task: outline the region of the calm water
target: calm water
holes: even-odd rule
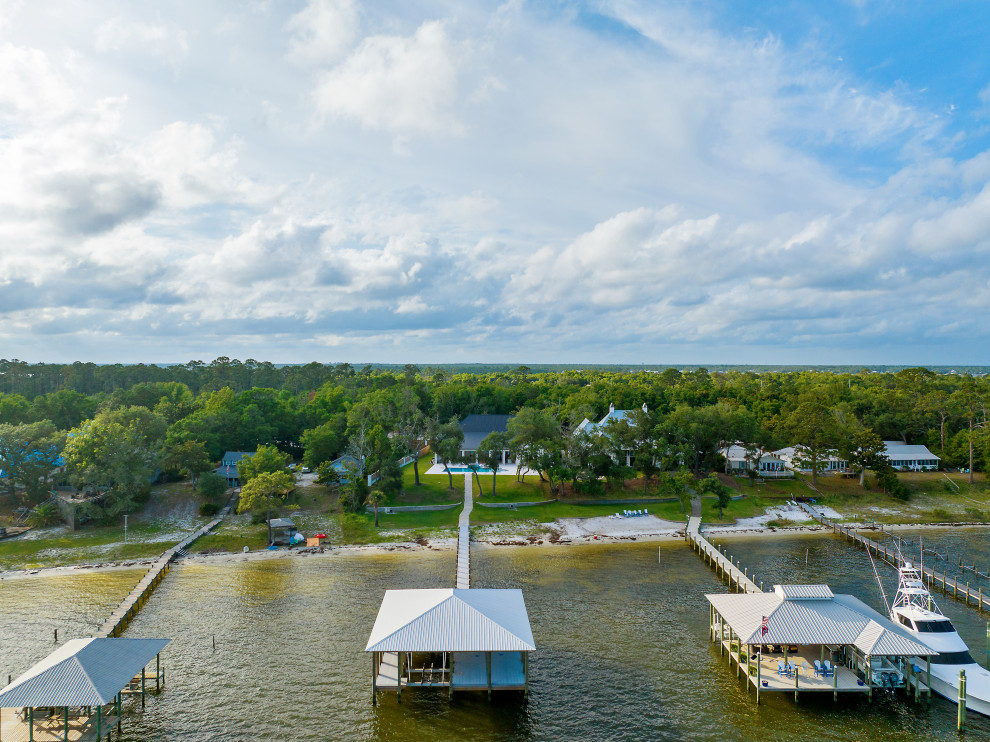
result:
[[[927,710],[882,697],[875,701],[803,697],[800,703],[767,694],[758,707],[708,642],[706,593],[724,590],[697,556],[681,545],[658,546],[633,544],[610,547],[510,548],[473,552],[473,585],[523,588],[538,648],[531,661],[531,696],[527,703],[517,694],[497,694],[490,705],[482,694],[461,693],[450,704],[443,693],[407,692],[401,706],[388,694],[376,709],[370,704],[370,661],[362,652],[385,588],[449,586],[454,570],[454,554],[431,553],[184,565],[173,570],[132,625],[128,635],[175,637],[167,652],[168,690],[125,721],[124,740],[143,740],[550,740],[573,739],[632,740],[955,740],[955,706],[938,700]],[[732,541],[729,549],[769,581],[830,582],[837,591],[850,591],[875,606],[882,606],[866,556],[836,537]],[[54,588],[48,580],[7,582],[0,589],[0,669],[48,654],[52,616],[66,617],[48,592],[55,589],[65,603],[87,606],[93,626],[102,616],[87,596],[113,588],[101,582],[115,574],[79,576]],[[985,622],[971,609],[941,601],[977,655],[985,644]],[[970,738],[987,739],[990,722],[970,714]],[[986,552],[982,531],[960,547]]]

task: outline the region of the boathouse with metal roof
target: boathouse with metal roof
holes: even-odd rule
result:
[[[826,585],[775,585],[772,593],[716,594],[706,596],[710,604],[710,638],[736,667],[737,678],[742,672],[756,691],[757,703],[761,692],[794,692],[796,700],[800,692],[831,692],[836,700],[839,693],[864,693],[871,697],[875,688],[904,689],[917,700],[923,694],[930,694],[930,657],[939,653],[910,635],[888,619],[852,595],[836,594]]]
[[[390,590],[386,592],[365,650],[372,655],[372,680],[373,702],[377,701],[377,691],[395,691],[400,702],[403,689],[410,687],[446,688],[451,698],[455,690],[487,691],[489,699],[494,690],[516,690],[528,693],[528,657],[535,645],[522,591],[517,589],[453,589]]]
[[[4,742],[43,742],[49,740],[98,741],[109,735],[115,726],[119,735],[121,728],[121,707],[124,695],[140,695],[143,707],[149,679],[159,690],[164,684],[164,671],[159,654],[170,643],[168,639],[118,638],[88,638],[70,640],[25,672],[0,692],[0,739]],[[146,669],[154,661],[154,675],[149,675]]]

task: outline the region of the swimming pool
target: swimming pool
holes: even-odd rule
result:
[[[479,473],[483,473],[490,474],[491,470],[488,468],[479,466],[474,469],[469,467],[456,467],[452,466],[448,468],[451,473],[469,473],[473,471],[477,471]]]

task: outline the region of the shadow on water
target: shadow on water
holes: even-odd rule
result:
[[[479,549],[472,555],[474,586],[522,588],[539,650],[531,658],[531,692],[528,701],[519,693],[456,693],[451,703],[444,691],[409,690],[400,706],[393,694],[381,694],[378,707],[371,706],[370,659],[363,650],[386,588],[450,586],[454,570],[453,553],[416,553],[184,564],[175,568],[129,628],[128,635],[174,637],[165,654],[169,687],[145,711],[126,715],[122,740],[212,742],[223,740],[493,740],[506,741],[591,739],[604,740],[780,741],[869,739],[884,742],[956,739],[954,705],[936,700],[929,709],[880,693],[873,699],[802,696],[797,704],[789,693],[763,695],[760,706],[709,640],[706,593],[726,591],[708,567],[682,543],[576,547]],[[79,614],[81,628],[98,622],[131,583],[98,575],[81,575],[66,583],[2,584],[0,595],[0,664],[18,672],[51,650],[50,622]],[[882,608],[867,556],[836,537],[731,541],[731,550],[766,582],[824,582]],[[943,605],[974,649],[981,649],[986,617],[944,599]],[[987,738],[990,723],[971,714],[970,738]],[[58,585],[59,602],[50,600],[51,586]]]

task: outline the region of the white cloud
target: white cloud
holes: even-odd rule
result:
[[[292,33],[289,43],[289,58],[295,63],[302,66],[335,62],[351,47],[356,37],[358,25],[358,15],[354,0],[309,0],[305,8],[290,18],[285,27]]]
[[[95,47],[99,53],[122,53],[147,55],[158,59],[171,66],[177,66],[189,53],[189,44],[186,33],[176,26],[159,21],[149,22],[130,20],[118,16],[105,21],[96,29]]]
[[[452,111],[457,92],[458,56],[442,22],[430,21],[422,24],[410,37],[378,35],[367,38],[338,66],[322,74],[314,94],[316,106],[323,116],[352,119],[370,128],[396,132],[456,133],[462,130]]]

